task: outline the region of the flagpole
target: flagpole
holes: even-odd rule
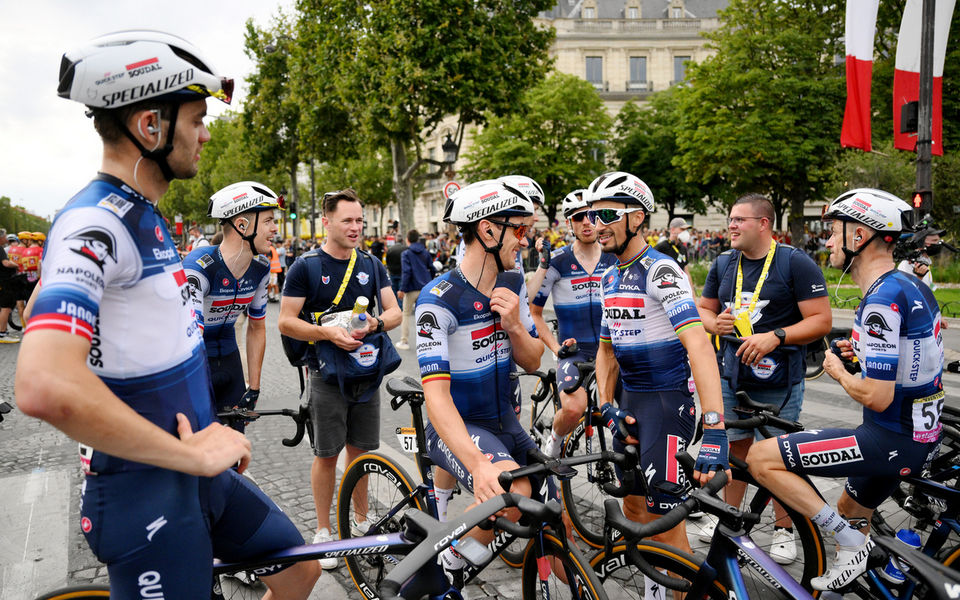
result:
[[[917,136],[916,150],[917,154],[916,189],[926,201],[922,207],[922,212],[932,212],[933,204],[931,160],[932,156],[933,100],[933,73],[935,22],[935,0],[923,0],[922,5],[921,30],[921,54],[920,58]],[[918,219],[922,217],[920,207],[916,207],[915,212]]]

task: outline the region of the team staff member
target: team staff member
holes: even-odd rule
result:
[[[214,194],[209,201],[208,216],[220,220],[223,236],[222,244],[201,246],[191,251],[183,261],[198,323],[202,331],[209,362],[217,412],[228,410],[236,406],[254,410],[259,395],[261,372],[266,343],[265,325],[269,260],[265,257],[270,240],[278,230],[274,211],[280,208],[284,200],[263,184],[245,181],[229,185]],[[239,316],[244,313],[248,315],[245,345],[249,380],[246,384],[234,327]],[[237,430],[244,431],[244,423],[236,423]]]
[[[781,407],[780,417],[798,421],[803,399],[805,364],[803,352],[791,356],[778,349],[782,344],[802,345],[821,339],[830,332],[832,321],[829,299],[822,270],[802,251],[776,242],[773,237],[774,210],[769,200],[760,194],[748,194],[738,199],[731,208],[728,221],[732,248],[711,264],[699,304],[705,328],[712,334],[744,337],[741,347],[722,341],[722,387],[725,414],[733,414],[736,390],[746,391],[753,400]],[[770,554],[780,564],[790,564],[796,557],[795,537],[789,518],[779,504],[775,504],[776,522]],[[728,432],[731,455],[744,460],[754,439],[764,438],[756,431],[733,430]],[[726,490],[726,502],[739,506],[745,491],[745,483],[734,480]],[[707,527],[700,537],[708,539],[713,535],[712,527]],[[784,432],[770,428],[776,435]]]
[[[302,543],[303,537],[279,508],[231,467],[244,471],[250,459],[250,443],[243,435],[216,422],[202,337],[194,316],[185,275],[172,237],[155,205],[174,179],[192,178],[197,172],[200,152],[210,136],[204,124],[207,95],[229,101],[233,82],[217,76],[195,47],[180,38],[155,31],[126,31],[102,36],[62,56],[59,95],[88,105],[104,146],[101,172],[59,212],[51,229],[42,288],[38,291],[20,350],[15,386],[18,407],[25,413],[45,420],[88,447],[80,456],[88,474],[83,487],[80,526],[96,556],[108,566],[112,597],[140,598],[144,592],[169,598],[202,598],[210,594],[213,557],[235,561]],[[306,599],[319,574],[316,563],[300,563],[261,578],[277,597]],[[147,71],[130,78],[128,66],[140,63],[162,71],[164,77],[154,77]]]
[[[702,483],[713,477],[713,470],[728,470],[726,432],[723,426],[723,406],[715,355],[700,320],[688,280],[673,260],[654,250],[638,235],[646,215],[654,209],[653,195],[645,183],[629,173],[613,172],[599,176],[588,188],[591,221],[595,224],[601,248],[616,255],[619,262],[601,276],[603,311],[596,368],[599,402],[604,419],[614,434],[616,448],[626,444],[638,445],[642,464],[637,468],[648,476],[650,487],[646,499],[633,494],[624,499],[624,513],[634,521],[649,522],[676,506],[677,499],[657,491],[652,485],[663,480],[679,483],[682,472],[673,455],[690,444],[695,432],[695,404],[687,383],[692,370],[699,391],[705,427],[703,440],[694,473]],[[656,538],[672,546],[690,550],[683,523]],[[618,408],[614,403],[614,392],[618,378],[622,380],[623,389]]]
[[[355,191],[349,188],[324,195],[322,223],[328,235],[321,247],[301,255],[289,269],[282,296],[278,324],[281,333],[303,341],[331,343],[345,354],[357,350],[362,344],[362,338],[369,332],[390,330],[399,325],[402,315],[383,263],[366,253],[357,251],[362,238],[363,222],[363,206]],[[310,377],[309,406],[314,427],[315,455],[311,469],[311,483],[318,522],[314,543],[332,540],[330,514],[336,477],[336,466],[339,454],[346,448],[346,465],[365,451],[377,450],[380,442],[379,433],[380,397],[377,391],[368,402],[356,402],[341,393],[339,385],[325,383],[321,377],[316,354],[312,352],[307,355]],[[352,336],[342,327],[317,325],[298,318],[302,309],[310,313],[322,313],[336,304],[340,310],[350,310],[361,295],[369,299],[371,312],[376,307],[383,309],[380,317],[368,316],[366,329]],[[323,568],[335,568],[338,562],[335,558],[320,559]],[[354,498],[360,507],[365,504],[366,498]],[[378,278],[382,288],[376,289],[374,283]]]
[[[680,217],[676,217],[670,221],[668,228],[669,232],[668,238],[659,243],[655,247],[656,250],[672,258],[683,270],[691,284],[693,280],[690,273],[686,251],[686,244],[689,239],[689,235],[686,231],[688,227],[687,221]]]
[[[562,202],[561,209],[575,238],[573,244],[552,251],[548,268],[539,267],[543,274],[543,281],[538,293],[530,303],[530,310],[541,340],[555,354],[560,351],[561,345],[568,346],[575,342],[580,350],[575,355],[558,360],[558,382],[562,407],[555,415],[550,437],[544,449],[547,454],[557,456],[561,454],[563,438],[572,431],[586,409],[587,399],[586,390],[581,387],[571,394],[566,391],[579,383],[579,371],[574,364],[594,359],[597,350],[602,307],[600,290],[601,274],[618,261],[614,255],[602,252],[594,225],[586,218],[588,207],[582,189],[569,193]],[[555,337],[543,318],[543,309],[551,293],[558,326],[559,340]]]
[[[876,189],[857,189],[843,193],[831,203],[824,215],[832,234],[827,244],[832,267],[847,269],[864,296],[855,317],[852,341],[842,342],[844,356],[856,355],[864,369],[859,375],[849,375],[836,355],[828,352],[822,366],[863,409],[863,423],[855,429],[829,429],[806,431],[764,440],[751,448],[747,458],[750,470],[759,483],[820,526],[821,530],[835,533],[837,556],[828,572],[810,582],[817,590],[838,589],[864,572],[872,543],[867,535],[872,511],[898,487],[899,476],[920,471],[929,456],[937,447],[941,429],[939,418],[945,398],[941,379],[944,352],[939,306],[930,289],[913,277],[896,270],[892,251],[901,232],[908,230],[912,207],[893,195]],[[848,477],[835,512],[809,483],[807,476]]]

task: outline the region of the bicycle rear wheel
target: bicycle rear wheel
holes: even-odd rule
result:
[[[582,554],[571,544],[565,548],[562,540],[552,531],[543,531],[541,540],[534,539],[527,549],[523,564],[522,575],[522,596],[524,600],[607,600],[596,574]]]
[[[612,466],[608,464],[603,466],[593,463],[577,467],[577,475],[570,479],[560,482],[564,508],[569,516],[574,530],[583,541],[594,548],[602,548],[604,541],[603,537],[604,517],[603,502],[607,497],[602,488],[603,483],[616,481],[616,474]],[[562,456],[567,457],[599,452],[604,445],[600,440],[605,434],[601,427],[590,425],[586,418],[583,418],[565,440]]]
[[[110,598],[110,593],[109,586],[103,585],[83,585],[79,586],[72,586],[53,591],[39,597],[35,600],[82,600]]]
[[[386,457],[373,453],[361,455],[352,462],[343,474],[337,500],[337,525],[341,540],[375,533],[389,533],[401,531],[401,515],[408,508],[426,510],[407,471]],[[388,572],[401,560],[402,556],[390,554],[345,557],[345,560],[352,579],[358,591],[368,600],[378,600],[380,584]],[[386,517],[394,509],[400,507],[392,517]]]
[[[9,315],[8,324],[10,328],[17,331],[21,331],[23,326],[22,321],[22,316],[19,311],[15,306]]]
[[[591,566],[596,572],[609,600],[644,600],[644,575],[628,558],[626,545],[622,543],[613,547],[609,556],[603,549],[591,559]],[[694,581],[703,560],[667,545],[656,542],[643,541],[636,545],[646,561],[656,568],[667,571],[675,577],[688,581]],[[726,589],[718,581],[714,581],[709,589],[708,596],[714,600],[725,600],[727,596]]]

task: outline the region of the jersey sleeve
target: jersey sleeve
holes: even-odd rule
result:
[[[270,273],[267,269],[256,288],[253,297],[247,309],[248,317],[253,320],[263,320],[266,316],[266,308],[268,301],[268,288],[270,277]]]
[[[612,343],[608,322],[606,316],[605,303],[606,288],[604,284],[608,279],[612,279],[614,271],[617,267],[614,265],[605,270],[601,277],[601,287],[600,291],[601,309],[601,318],[599,336],[599,342],[608,344]]]
[[[548,298],[556,282],[560,276],[559,270],[552,264],[547,270],[540,288],[536,295],[532,300],[533,304],[541,307],[545,306]]]
[[[647,293],[652,297],[660,302],[675,332],[679,333],[689,328],[702,325],[688,278],[683,271],[672,259],[663,258],[656,261],[647,272]]]
[[[183,267],[186,275],[189,293],[191,302],[198,325],[202,331],[204,327],[204,299],[210,289],[210,284],[205,272],[189,254],[184,260]]]
[[[416,304],[417,358],[422,382],[426,383],[430,381],[451,380],[450,373],[449,337],[456,329],[457,320],[454,314],[444,305],[434,302],[429,295],[420,294]]]
[[[823,272],[814,262],[811,258],[801,251],[794,250],[790,259],[790,272],[793,278],[795,299],[801,301],[819,297],[824,297],[828,295],[825,279]]]
[[[863,307],[860,331],[854,330],[855,341],[859,341],[861,352],[862,376],[866,378],[887,381],[896,381],[900,350],[899,345],[902,320],[901,308],[896,302],[886,303],[868,303]]]
[[[47,265],[54,265],[44,273],[42,286],[26,331],[50,329],[68,332],[92,340],[102,298],[106,286],[131,284],[137,281],[142,270],[142,262],[133,239],[123,223],[116,215],[104,209],[95,207],[79,207],[62,212],[49,233],[45,249]]]

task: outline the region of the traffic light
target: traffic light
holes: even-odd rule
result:
[[[912,207],[924,214],[932,211],[933,207],[932,191],[927,190],[925,191],[918,191],[913,194],[912,199]]]
[[[289,217],[292,221],[297,219],[297,208],[296,203],[292,203],[290,204],[289,213]]]

